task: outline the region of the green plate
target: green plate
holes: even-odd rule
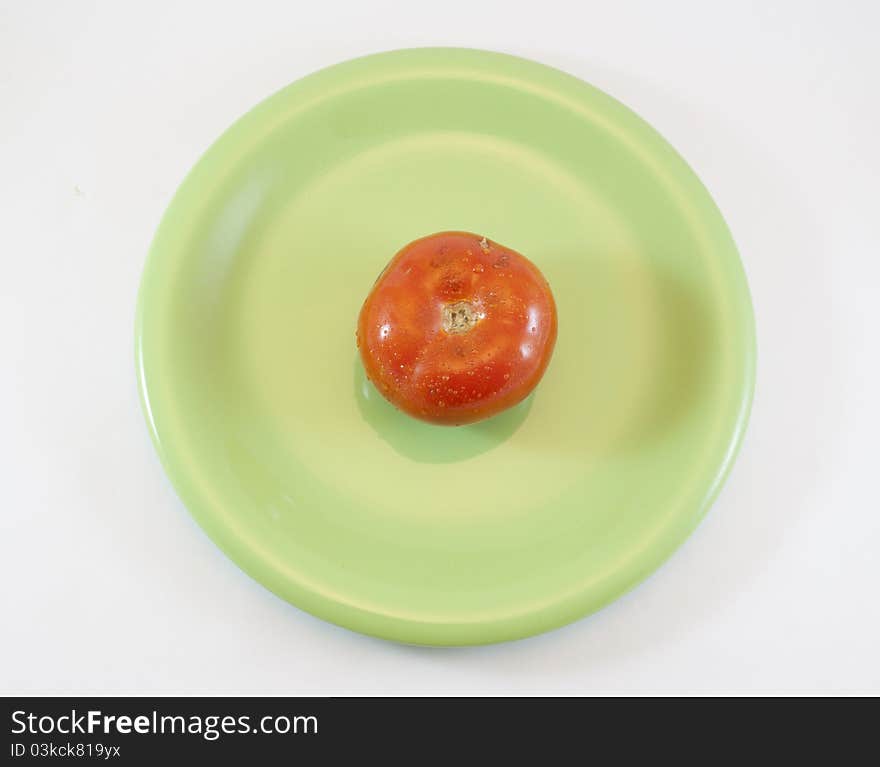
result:
[[[741,442],[754,388],[755,340],[748,288],[734,243],[715,204],[687,164],[652,128],[615,100],[571,76],[535,63],[495,53],[455,49],[421,49],[380,54],[340,64],[300,80],[263,102],[233,125],[204,155],[179,188],[157,231],[144,271],[136,320],[136,358],[144,411],[161,460],[183,502],[206,532],[242,569],[281,597],[314,615],[361,632],[409,643],[440,645],[488,643],[527,636],[565,624],[610,602],[656,569],[697,525],[721,487]],[[480,424],[457,428],[427,425],[394,411],[365,380],[354,345],[357,313],[377,274],[398,248],[417,237],[442,230],[476,231],[522,252],[539,266],[554,289],[559,315],[559,340],[547,374],[532,396],[514,409]]]

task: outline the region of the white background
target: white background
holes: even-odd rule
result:
[[[0,1],[0,693],[511,694],[880,692],[880,501],[878,497],[880,362],[880,60],[875,2],[463,2],[105,3]],[[133,363],[133,312],[141,268],[154,229],[177,184],[202,151],[240,114],[285,84],[326,65],[374,51],[428,45],[458,45],[510,52],[562,68],[610,92],[648,120],[680,150],[713,193],[737,240],[753,291],[759,339],[759,376],[752,421],[739,462],[707,519],[679,552],[641,587],[597,615],[541,637],[494,647],[440,650],[405,647],[357,635],[319,621],[282,602],[237,570],[193,523],[160,469],[139,409]]]

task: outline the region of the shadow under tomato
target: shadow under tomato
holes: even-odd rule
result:
[[[376,389],[366,376],[359,354],[355,353],[354,363],[354,392],[359,410],[365,421],[398,453],[419,463],[451,463],[468,459],[489,451],[510,438],[525,420],[531,407],[534,394],[512,408],[484,421],[464,426],[441,426],[420,421],[394,408]]]

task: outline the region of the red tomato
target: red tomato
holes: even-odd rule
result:
[[[439,424],[460,425],[487,418],[520,402],[535,388],[549,363],[557,335],[556,307],[549,285],[535,265],[511,249],[466,232],[442,232],[412,242],[397,253],[378,278],[361,310],[356,339],[368,378],[393,405],[416,418]]]

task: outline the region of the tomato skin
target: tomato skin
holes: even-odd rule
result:
[[[557,336],[557,314],[550,287],[536,266],[518,252],[468,232],[442,232],[413,241],[398,252],[377,279],[360,312],[357,331],[357,343],[368,378],[391,404],[412,416],[435,424],[462,425],[488,418],[522,401],[540,381],[550,360]]]

